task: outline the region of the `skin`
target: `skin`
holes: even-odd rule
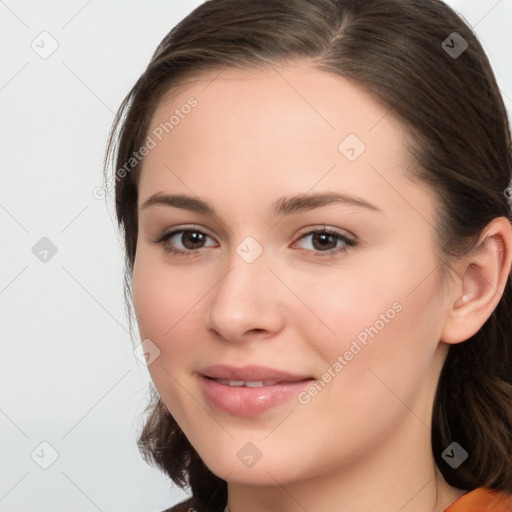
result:
[[[141,339],[150,339],[161,352],[148,368],[160,396],[210,470],[228,482],[230,512],[342,510],[352,512],[423,512],[442,511],[465,492],[448,485],[436,467],[431,449],[431,413],[437,382],[450,344],[464,341],[481,327],[500,299],[511,264],[511,228],[505,219],[496,219],[488,227],[479,250],[470,257],[455,262],[448,282],[442,282],[437,252],[438,242],[434,227],[439,202],[427,186],[409,178],[405,128],[382,106],[347,79],[315,69],[307,62],[251,71],[230,69],[200,77],[175,90],[158,105],[148,134],[193,95],[199,103],[145,156],[139,183],[139,230],[133,278],[133,297]],[[216,410],[201,393],[197,371],[213,363],[256,364],[319,378],[349,349],[352,341],[398,301],[402,308],[306,406],[293,399],[256,417],[241,417]],[[283,196],[327,191],[343,192],[372,203],[379,211],[350,204],[331,204],[280,217],[273,216],[269,205]],[[164,232],[183,227],[199,230],[208,236],[191,257],[173,254],[154,241]],[[212,205],[219,217],[164,205],[142,206],[149,197],[158,192],[196,196]],[[322,256],[322,246],[303,235],[324,226],[356,239],[358,244],[334,255]],[[356,134],[367,149],[351,162],[337,148],[348,134]],[[252,236],[264,250],[253,263],[248,263],[235,252],[246,236]],[[262,453],[261,459],[250,468],[241,463],[236,454],[249,441]],[[165,244],[187,250],[180,235]],[[335,238],[330,247],[344,245]]]

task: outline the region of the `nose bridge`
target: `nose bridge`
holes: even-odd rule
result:
[[[259,294],[264,290],[258,290],[258,283],[268,280],[269,269],[267,268],[269,252],[264,249],[263,245],[252,236],[246,236],[238,245],[234,246],[230,252],[227,265],[230,271],[219,284],[223,295],[226,288],[228,298],[233,298],[237,296],[240,298],[246,297],[252,289],[252,298],[257,301]]]
[[[267,267],[268,262],[267,254],[261,245],[252,237],[246,237],[230,254],[228,262],[228,269],[215,288],[210,302],[208,319],[209,327],[213,329],[225,339],[238,340],[243,337],[246,332],[253,330],[276,331],[281,327],[282,321],[280,317],[279,297],[270,281],[275,278]]]

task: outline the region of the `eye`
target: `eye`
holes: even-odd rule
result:
[[[356,245],[356,241],[337,231],[324,228],[324,229],[313,230],[301,236],[297,242],[294,245],[302,241],[305,242],[302,246],[306,246],[306,253],[315,256],[331,256],[346,251],[348,248]]]
[[[216,244],[210,236],[200,230],[191,228],[187,229],[180,229],[165,233],[154,242],[163,246],[164,250],[167,252],[188,256],[195,254],[204,247],[215,246]],[[209,239],[211,243],[207,243]]]
[[[175,254],[181,256],[190,256],[199,255],[202,249],[206,247],[213,247],[217,246],[216,242],[207,234],[200,230],[191,227],[187,228],[178,229],[162,234],[154,243],[161,245],[166,252]],[[298,240],[294,243],[292,247],[302,242],[303,247],[307,255],[325,257],[337,255],[345,251],[350,247],[354,246],[358,243],[353,239],[332,229],[328,229],[324,228],[310,231],[300,236]]]

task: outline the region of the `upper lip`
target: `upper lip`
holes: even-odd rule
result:
[[[204,376],[216,379],[233,380],[248,382],[268,381],[285,382],[294,382],[313,378],[308,375],[300,375],[257,365],[248,365],[241,367],[236,367],[223,364],[219,364],[206,367],[199,371],[198,373]]]

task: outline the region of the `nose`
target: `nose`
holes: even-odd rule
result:
[[[210,296],[210,305],[207,316],[207,329],[225,340],[239,342],[256,336],[266,338],[279,332],[284,327],[285,304],[283,303],[285,295],[279,287],[279,281],[267,265],[264,251],[257,260],[249,264],[235,252],[229,261],[229,269],[214,288]]]

